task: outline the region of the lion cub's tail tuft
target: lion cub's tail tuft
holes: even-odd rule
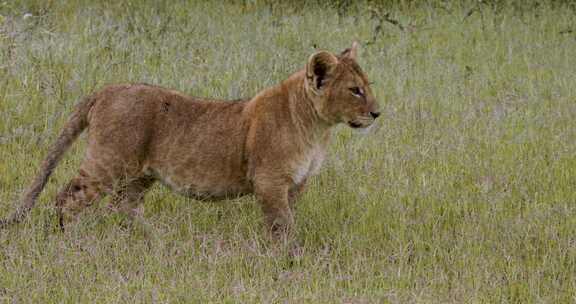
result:
[[[23,195],[20,205],[15,212],[7,218],[0,221],[0,230],[22,221],[34,206],[38,197],[42,191],[53,171],[68,149],[88,125],[88,115],[95,102],[95,98],[91,96],[82,100],[76,107],[63,128],[56,141],[50,149],[48,154],[42,163],[40,170],[33,182]]]

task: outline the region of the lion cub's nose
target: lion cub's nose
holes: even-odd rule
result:
[[[381,113],[379,112],[370,112],[370,115],[375,119],[380,116]]]

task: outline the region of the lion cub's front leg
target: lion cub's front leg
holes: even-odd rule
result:
[[[289,236],[292,230],[294,223],[294,217],[289,202],[288,194],[290,186],[287,181],[280,179],[268,178],[262,177],[255,180],[254,186],[257,199],[261,205],[263,212],[265,216],[266,222],[268,228],[275,238],[281,237],[280,238]]]
[[[305,178],[299,183],[294,185],[289,189],[288,196],[289,205],[292,210],[295,210],[296,203],[298,199],[302,194],[304,191],[306,187],[307,178]]]

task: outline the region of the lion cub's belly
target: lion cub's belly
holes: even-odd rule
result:
[[[205,170],[201,172],[178,172],[178,170],[162,169],[158,170],[153,170],[155,176],[166,186],[172,190],[184,196],[200,200],[216,200],[227,199],[242,196],[251,193],[251,187],[244,179],[237,176],[224,176],[215,170]],[[206,176],[213,172],[214,177]]]

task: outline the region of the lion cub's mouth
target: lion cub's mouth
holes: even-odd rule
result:
[[[370,127],[372,124],[372,122],[366,123],[362,123],[354,121],[349,121],[348,124],[351,128],[356,129],[364,129]]]
[[[348,122],[348,125],[353,128],[362,128],[363,126],[362,124],[355,122],[352,121]]]

